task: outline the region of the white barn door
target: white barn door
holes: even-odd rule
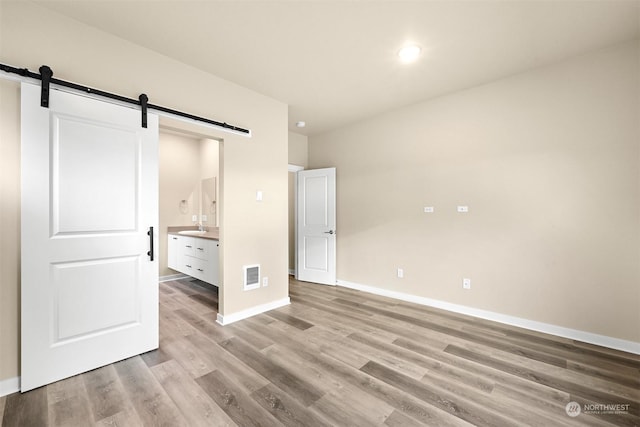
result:
[[[298,280],[330,285],[336,285],[336,168],[331,168],[299,171],[297,185],[297,238],[298,264],[296,270]]]
[[[22,134],[21,293],[21,391],[25,391],[157,348],[158,344],[158,261],[148,256],[153,235],[158,229],[158,117],[148,114],[148,128],[142,128],[140,110],[51,89],[49,108],[40,108],[40,86],[22,83]],[[155,232],[148,235],[151,226]]]

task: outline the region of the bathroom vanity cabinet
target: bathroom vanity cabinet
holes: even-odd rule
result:
[[[168,238],[168,267],[175,270],[216,286],[218,286],[219,256],[219,241],[211,238],[190,236],[169,233]]]

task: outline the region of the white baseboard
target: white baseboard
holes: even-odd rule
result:
[[[0,380],[0,397],[14,393],[20,391],[20,377],[16,377],[10,378],[4,380]]]
[[[173,275],[161,276],[159,277],[159,281],[160,283],[169,281],[187,279],[192,277],[187,275],[181,274],[175,274]]]
[[[295,269],[289,269],[289,275],[295,276],[295,272],[296,273]]]
[[[290,297],[285,298],[268,303],[264,304],[234,313],[230,314],[222,315],[218,313],[216,322],[222,325],[227,325],[240,320],[244,319],[275,309],[285,306],[290,304]]]
[[[337,285],[348,288],[418,304],[442,309],[479,318],[493,321],[566,338],[636,354],[640,354],[640,343],[568,328],[489,311],[418,296],[342,280],[337,280]]]

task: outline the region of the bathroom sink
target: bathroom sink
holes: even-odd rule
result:
[[[183,231],[179,231],[178,234],[185,235],[203,235],[207,233],[207,231],[191,230],[187,230]]]

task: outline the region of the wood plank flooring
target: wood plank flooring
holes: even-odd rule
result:
[[[640,426],[640,356],[346,289],[289,280],[292,305],[223,327],[215,323],[217,308],[217,289],[196,281],[174,281],[160,284],[160,349],[138,356],[22,394],[18,393],[0,398],[0,420],[2,427],[81,426],[383,426]],[[571,401],[579,403],[584,410],[577,417],[569,417],[564,408]],[[617,413],[600,405],[619,404]]]

